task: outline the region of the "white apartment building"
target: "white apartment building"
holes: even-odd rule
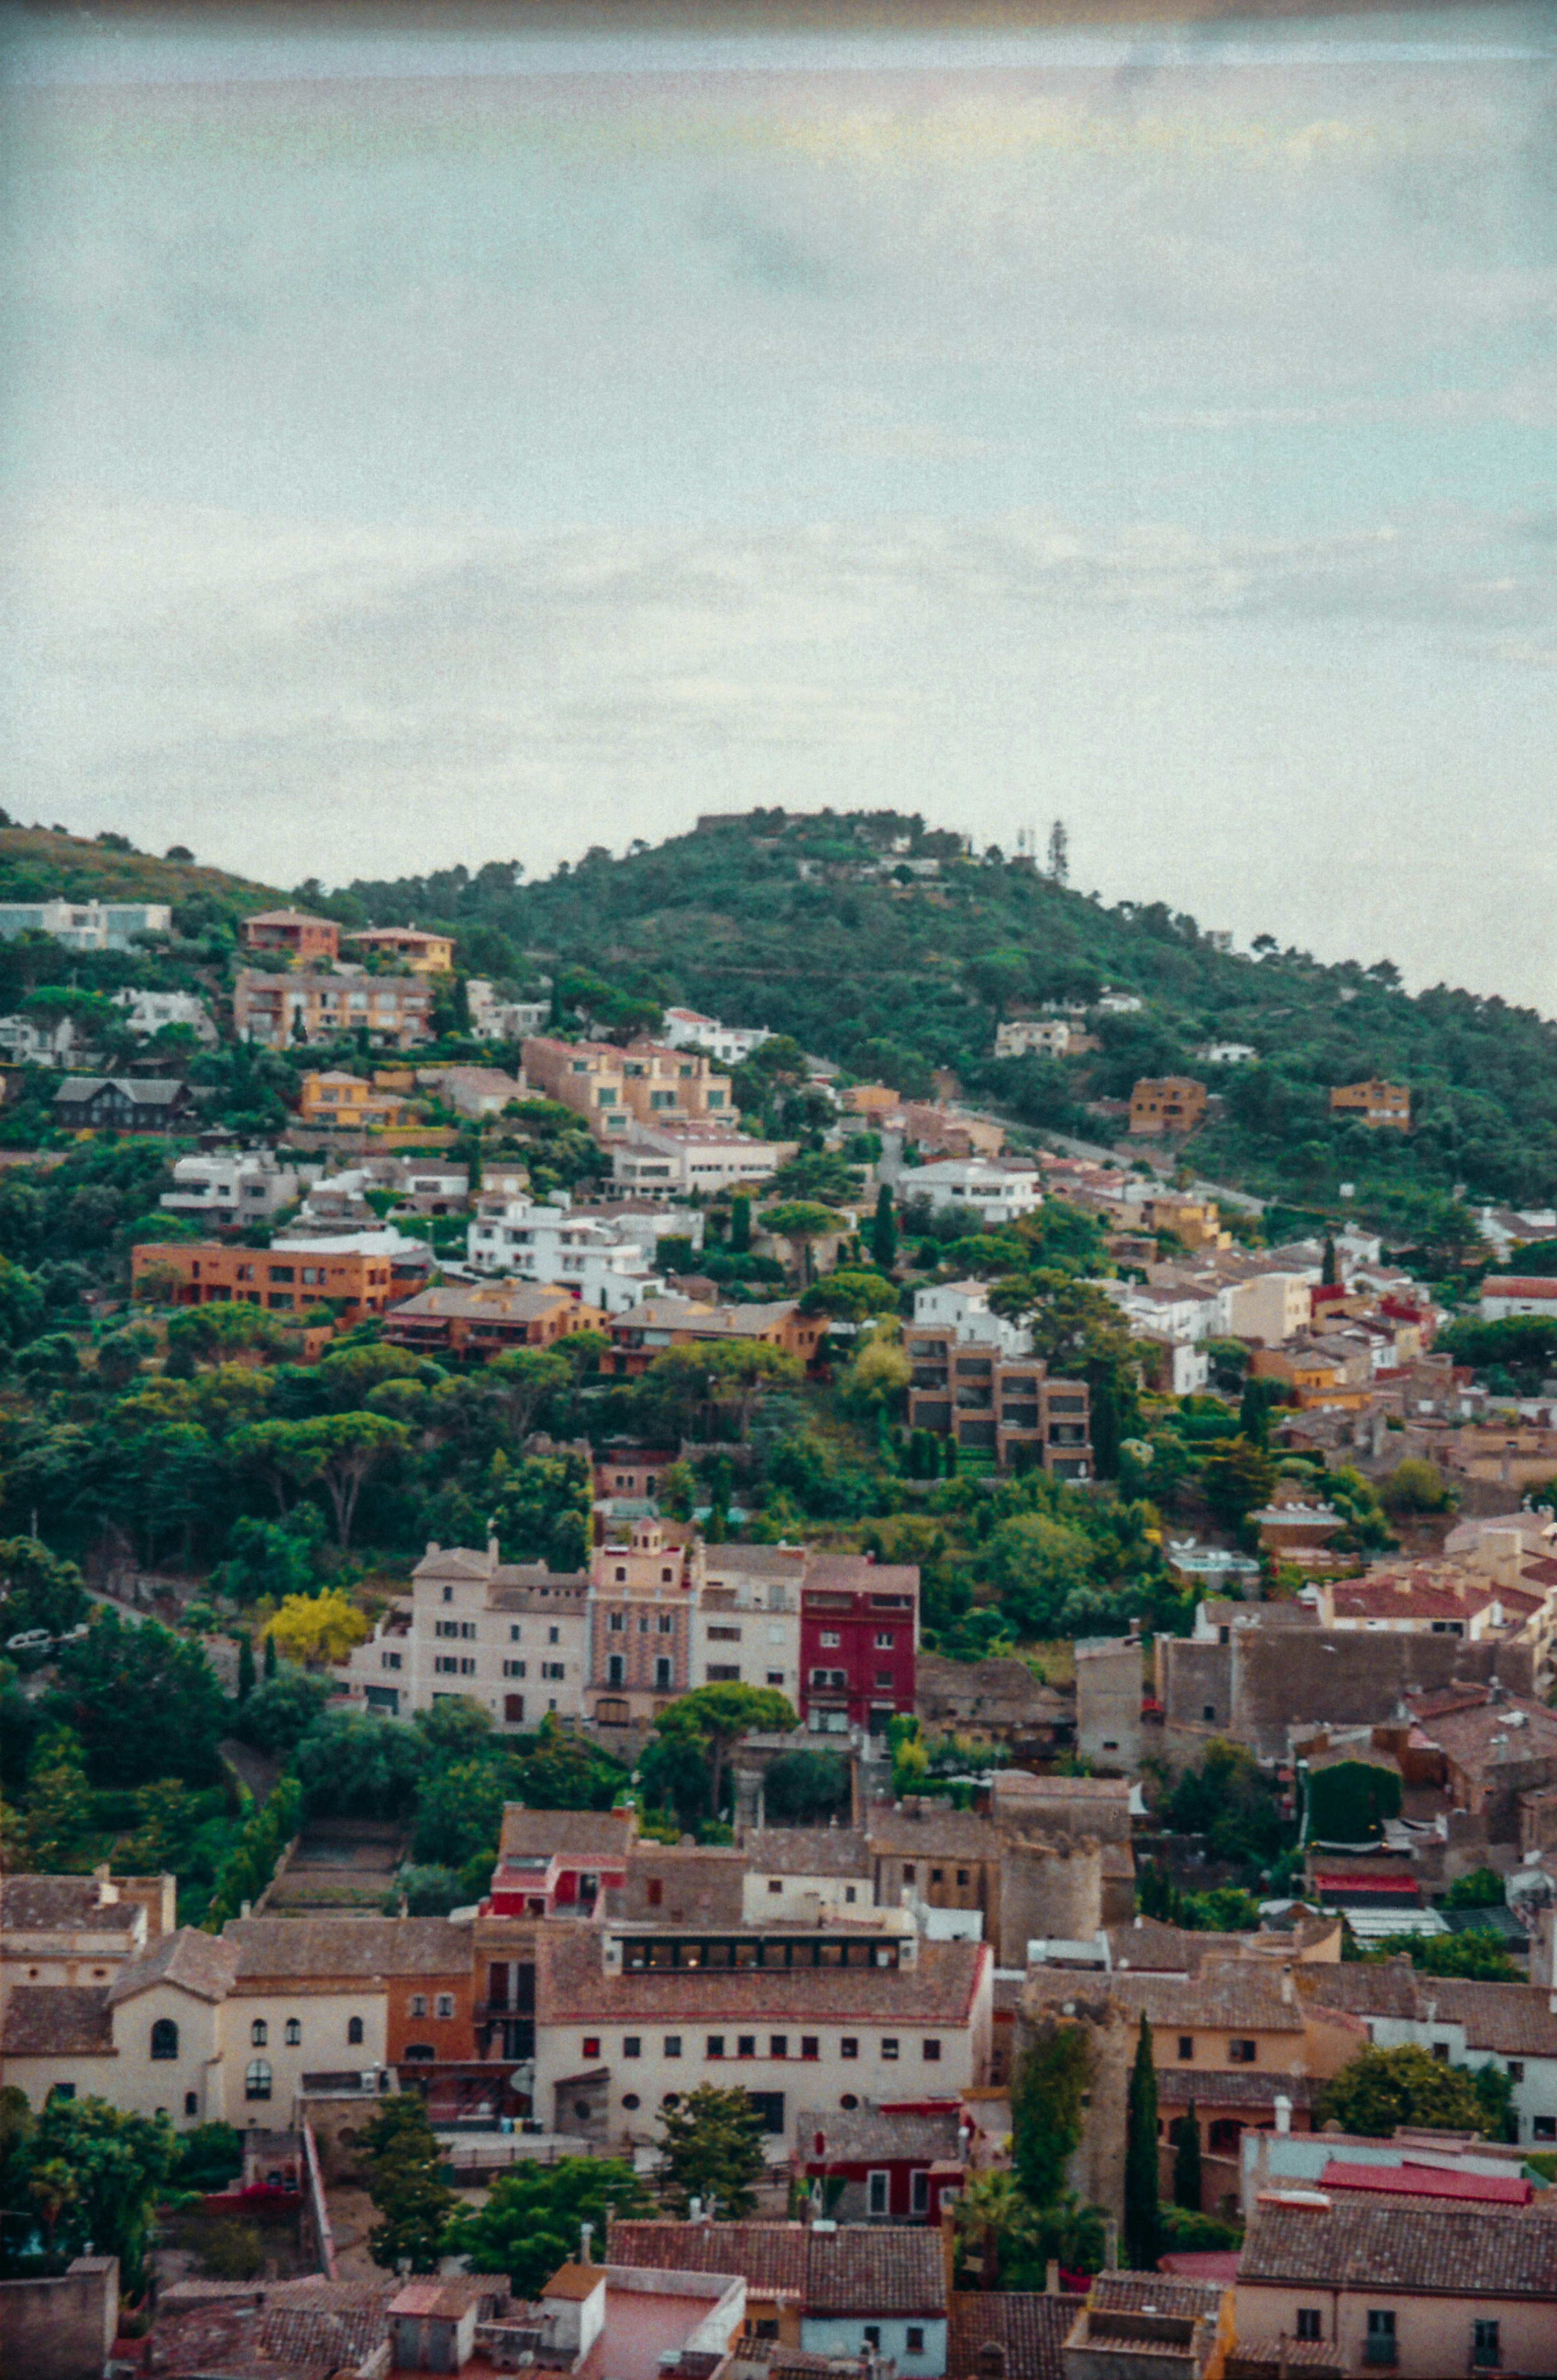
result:
[[[740,1064],[773,1036],[765,1028],[727,1027],[719,1020],[683,1007],[671,1007],[665,1012],[661,1039],[671,1048],[698,1048],[726,1065]]]
[[[61,1069],[85,1062],[91,1046],[73,1017],[66,1015],[55,1020],[14,1014],[0,1016],[0,1058],[14,1065],[34,1064]]]
[[[1080,1037],[1080,1028],[1067,1017],[1014,1018],[1003,1021],[996,1027],[994,1054],[997,1059],[1032,1054],[1063,1057]]]
[[[899,1179],[899,1194],[907,1204],[925,1199],[937,1213],[948,1208],[965,1208],[988,1223],[1010,1222],[1035,1212],[1044,1198],[1036,1172],[1019,1171],[985,1159],[951,1160],[947,1159],[907,1171]]]
[[[742,1914],[748,1924],[820,1923],[825,1916],[851,1920],[875,1906],[874,1867],[866,1837],[851,1828],[761,1828],[745,1836],[746,1870],[742,1881]]]
[[[629,1194],[645,1198],[682,1198],[696,1194],[710,1196],[764,1183],[777,1171],[783,1152],[775,1145],[742,1138],[727,1126],[694,1124],[674,1130],[638,1123],[630,1129],[624,1144],[611,1148],[613,1181]]]
[[[280,1167],[270,1150],[245,1152],[229,1149],[178,1160],[174,1166],[175,1189],[163,1195],[159,1202],[163,1210],[224,1226],[268,1220],[297,1197],[301,1180],[295,1169]]]
[[[805,1548],[737,1544],[706,1545],[703,1581],[693,1604],[690,1657],[692,1685],[729,1682],[783,1692],[798,1713],[801,1707],[801,1592],[806,1563]]]
[[[955,1330],[960,1344],[987,1345],[1008,1357],[1018,1359],[1032,1354],[1031,1332],[1024,1327],[990,1312],[987,1283],[970,1279],[916,1289],[914,1302],[914,1325]]]
[[[585,1302],[612,1315],[624,1312],[646,1296],[663,1293],[665,1281],[651,1269],[651,1258],[639,1238],[596,1216],[575,1215],[568,1207],[519,1199],[497,1201],[482,1198],[467,1232],[467,1261],[473,1272],[484,1277],[503,1276],[576,1291]]]
[[[115,1004],[126,1010],[127,1029],[138,1038],[148,1038],[169,1026],[188,1026],[203,1045],[215,1046],[219,1037],[204,1002],[196,994],[175,990],[154,990],[125,988],[112,996]]]
[[[1202,1062],[1219,1064],[1242,1064],[1256,1062],[1259,1054],[1254,1046],[1232,1041],[1214,1041],[1200,1049],[1196,1054]]]
[[[332,1673],[351,1702],[392,1716],[407,1717],[449,1695],[467,1695],[488,1708],[499,1731],[531,1732],[549,1713],[563,1720],[582,1717],[587,1671],[589,1581],[586,1574],[552,1573],[542,1565],[502,1564],[495,1539],[483,1550],[430,1547],[412,1574],[412,1593],[381,1619],[373,1636]]]
[[[518,1041],[543,1029],[550,1012],[549,1000],[504,1002],[498,997],[489,980],[469,978],[466,988],[472,1034],[476,1038],[498,1041]]]
[[[135,935],[151,932],[172,933],[173,915],[171,905],[89,901],[78,904],[60,899],[31,903],[0,903],[0,939],[13,939],[28,931],[42,933],[71,949],[129,952],[133,947]]]

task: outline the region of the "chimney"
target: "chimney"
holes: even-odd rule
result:
[[[499,1566],[500,1559],[499,1540],[496,1534],[489,1535],[487,1548],[487,1557],[489,1574],[494,1574]]]
[[[581,2220],[579,2225],[581,2247],[580,2262],[586,2266],[591,2264],[591,2242],[595,2225],[589,2220]]]
[[[1293,2104],[1289,2096],[1284,2093],[1277,2093],[1273,2102],[1274,2124],[1276,2134],[1285,2136],[1290,2134]]]
[[[1290,1965],[1284,1965],[1281,1977],[1280,1989],[1283,2002],[1287,2005],[1293,2005],[1296,1997],[1295,1988]]]
[[[1056,2296],[1060,2293],[1059,2266],[1058,2259],[1051,2257],[1047,2260],[1045,2270],[1044,2293],[1049,2296]]]

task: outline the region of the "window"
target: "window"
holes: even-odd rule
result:
[[[552,1645],[560,1644],[560,1627],[556,1625],[550,1625],[548,1632],[548,1642]]]
[[[346,2033],[347,2046],[361,2046],[364,2041],[364,2029],[363,2021],[360,2016],[354,2016],[348,2019]]]
[[[187,2118],[199,2117],[199,2096],[197,2092],[189,2091],[185,2094],[184,2106],[184,2113]]]
[[[706,1682],[711,1684],[725,1682],[741,1683],[741,1670],[739,1664],[709,1663],[706,1667]]]
[[[892,1650],[895,1645],[895,1635],[892,1631],[877,1632],[875,1638],[875,1645],[876,1650]]]
[[[933,1866],[930,1871],[930,1881],[932,1885],[941,1884],[944,1880],[945,1870],[940,1867]]]
[[[1541,2116],[1532,2118],[1532,2136],[1537,2141],[1557,2141],[1557,2118]]]
[[[706,2036],[706,2055],[708,2059],[722,2059],[725,2054],[725,2037],[721,2034]]]
[[[526,1664],[524,1659],[503,1661],[502,1673],[505,1678],[525,1679],[527,1673]]]
[[[1202,1706],[1202,1719],[1206,1722],[1215,1722],[1215,1707],[1213,1704],[1208,1704]]]
[[[50,2101],[56,2099],[65,2102],[73,2102],[77,2095],[75,2082],[60,2082],[53,2084],[47,2095]]]
[[[1189,2061],[1193,2059],[1194,2052],[1194,2040],[1192,2035],[1179,2035],[1177,2039],[1177,2058],[1181,2061]]]
[[[1447,2041],[1434,2041],[1431,2045],[1431,2056],[1435,2061],[1447,2064],[1449,2060],[1451,2046]]]
[[[840,2057],[845,2059],[856,2059],[859,2054],[859,2043],[857,2037],[846,2036],[841,2038],[839,2047]]]
[[[1322,2310],[1317,2308],[1298,2308],[1296,2313],[1296,2338],[1300,2340],[1318,2341],[1322,2339]]]
[[[880,2046],[880,2057],[884,2061],[896,2061],[899,2057],[899,2042],[897,2037],[883,2037]]]
[[[269,2101],[272,2095],[272,2070],[264,2059],[254,2059],[247,2065],[245,2077],[245,2098],[248,2101]]]
[[[910,2325],[906,2332],[906,2350],[911,2354],[923,2354],[924,2350],[924,2331],[923,2326]]]
[[[682,2037],[678,2035],[670,2035],[664,2038],[663,2054],[666,2058],[680,2058],[682,2053]]]
[[[875,1688],[881,1691],[890,1690],[895,1683],[893,1671],[877,1670],[875,1673]]]
[[[299,2018],[294,2017],[286,2020],[284,2031],[285,2045],[298,2047],[301,2044],[301,2023]]]
[[[1471,2362],[1474,2369],[1497,2369],[1501,2364],[1501,2339],[1499,2320],[1493,2318],[1478,2318],[1473,2321]]]
[[[625,1623],[625,1615],[619,1611],[612,1611],[608,1618],[608,1633],[624,1633]]]
[[[522,1641],[522,1632],[521,1625],[513,1622],[510,1627],[509,1634],[511,1643],[518,1643]]]
[[[655,1681],[656,1688],[659,1690],[669,1690],[672,1684],[672,1662],[668,1657],[658,1657],[656,1660],[655,1669],[656,1672]]]
[[[612,1687],[622,1687],[624,1682],[624,1657],[619,1654],[613,1654],[608,1657],[608,1684]]]
[[[663,1902],[663,1883],[661,1878],[654,1876],[646,1880],[646,1905],[652,1908],[658,1908]]]
[[[960,1888],[967,1888],[970,1882],[970,1870],[959,1868],[957,1872],[957,1883]]]
[[[741,2058],[754,2058],[756,2053],[756,2037],[753,2035],[739,2035],[737,2039],[737,2057]]]
[[[766,1888],[770,1894],[781,1894],[783,1888],[781,1878],[768,1878]]]
[[[769,2058],[777,2059],[788,2058],[788,2036],[784,2034],[772,2034],[769,2040]]]
[[[1258,2046],[1256,2040],[1246,2038],[1236,2038],[1228,2042],[1228,2057],[1231,2063],[1253,2065],[1257,2062]]]
[[[454,1997],[451,1994],[438,1994],[435,2000],[435,2015],[441,2019],[452,2019],[454,2014]]]
[[[674,1633],[674,1616],[669,1613],[663,1613],[658,1616],[657,1622],[658,1633],[661,1634],[670,1634]]]
[[[251,2023],[250,2034],[251,2046],[261,2047],[268,2045],[268,2025],[265,2020],[258,2019]]]
[[[855,1886],[848,1884],[845,1888],[844,1897],[846,1905],[851,1905],[856,1902],[857,1893]]]
[[[1364,2342],[1364,2362],[1368,2365],[1390,2366],[1395,2363],[1397,2356],[1394,2311],[1388,2309],[1369,2309],[1367,2314],[1366,2335]]]
[[[879,2350],[881,2340],[880,2325],[864,2325],[863,2330],[863,2335],[865,2344],[873,2350]]]
[[[801,2036],[801,2056],[803,2059],[816,2060],[819,2057],[819,2036]]]
[[[543,1662],[541,1666],[541,1674],[544,1679],[553,1682],[561,1682],[566,1678],[565,1663],[560,1662]]]
[[[447,1585],[442,1587],[441,1594],[441,1600],[445,1605],[452,1604],[453,1597],[453,1591],[452,1586]]]
[[[911,2200],[911,2212],[919,2215],[927,2214],[929,2205],[929,2174],[927,2169],[916,2169],[910,2176]]]
[[[839,1648],[841,1642],[840,1633],[836,1631],[822,1631],[818,1641],[823,1649]]]
[[[600,2053],[600,2038],[597,2036],[586,2036],[583,2038],[581,2053],[585,2059],[598,2059]]]
[[[766,1682],[768,1687],[781,1688],[785,1685],[785,1673],[781,1670],[767,1670],[766,1674]]]
[[[624,2036],[622,2043],[622,2054],[624,2058],[637,2059],[641,2055],[641,2036]]]
[[[917,1874],[916,1864],[912,1863],[904,1863],[901,1873],[903,1884],[912,1884],[916,1881]]]
[[[922,2050],[923,2059],[927,2062],[938,2062],[941,2055],[941,2044],[939,2038],[927,2038],[923,2041]]]
[[[151,2028],[150,2055],[153,2061],[175,2060],[179,2055],[178,2030],[175,2022],[166,2017],[156,2021]]]
[[[867,2213],[874,2216],[884,2216],[890,2213],[890,2175],[888,2170],[873,2170],[867,2174]]]
[[[1523,2060],[1509,2058],[1506,2063],[1507,2075],[1511,2082],[1523,2082],[1525,2076],[1525,2064]]]

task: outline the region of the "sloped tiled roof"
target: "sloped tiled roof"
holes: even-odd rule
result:
[[[594,1928],[543,1929],[537,1955],[537,2015],[542,2022],[611,2022],[683,2019],[689,2022],[847,2022],[889,2029],[894,2022],[962,2024],[968,2021],[979,1975],[988,1954],[984,1946],[962,1942],[923,1942],[912,1968],[637,1970],[615,1974],[603,1972],[600,1937]]]
[[[610,2227],[606,2262],[640,2268],[745,2276],[752,2293],[763,2296],[785,2295],[803,2301],[806,2284],[808,2231],[802,2224],[787,2222],[707,2223],[619,2219]]]
[[[159,1939],[118,1976],[109,1988],[109,2003],[114,2006],[159,1983],[174,1984],[201,1998],[213,2001],[226,1998],[238,1973],[238,1952],[232,1942],[187,1926]]]
[[[803,2111],[795,2118],[795,2138],[800,2154],[809,2163],[816,2160],[815,2136],[823,2135],[825,2159],[830,2164],[894,2160],[929,2163],[960,2158],[958,2111],[926,2114],[875,2107]]]
[[[114,2054],[108,1985],[19,1985],[12,1989],[6,2008],[0,2048],[7,2058]]]
[[[0,1881],[0,1927],[6,1933],[52,1932],[80,1929],[104,1933],[134,1930],[140,1912],[138,1902],[122,1900],[99,1906],[99,1882],[91,1876],[31,1875],[18,1874]]]
[[[986,2347],[999,2347],[1003,2357],[1002,2380],[1065,2380],[1062,2344],[1083,2301],[1077,2295],[996,2291],[983,2295],[958,2290],[949,2297],[947,2380],[980,2380],[980,2351]]]
[[[871,1854],[906,1859],[946,1857],[984,1860],[999,1859],[1004,1848],[1003,1838],[988,1817],[972,1812],[959,1812],[941,1804],[911,1803],[899,1809],[882,1803],[870,1805],[866,1824]]]
[[[471,1959],[470,1932],[441,1918],[341,1918],[308,1917],[229,1920],[221,1937],[235,1950],[237,1985],[272,1976],[297,1981],[340,1976],[357,1981],[417,1974],[468,1973]]]
[[[869,1851],[864,1835],[849,1828],[773,1828],[747,1835],[744,1846],[746,1866],[754,1874],[829,1876],[852,1878],[868,1877],[872,1870]]]
[[[1207,2316],[1214,2319],[1221,2306],[1223,2289],[1213,2282],[1157,2274],[1109,2271],[1096,2276],[1088,2301],[1095,2313],[1141,2313],[1149,2310],[1167,2319],[1193,2321]]]
[[[1133,2021],[1143,2012],[1153,2026],[1248,2032],[1301,2033],[1305,2025],[1301,2005],[1282,1998],[1280,1975],[1256,1961],[1233,1960],[1211,1964],[1188,1978],[1168,1974],[1127,1973],[1089,1979],[1060,1970],[1034,1969],[1029,1979],[1029,1991],[1035,1996],[1062,2001],[1079,1997],[1078,1984],[1102,1983],[1112,1998]]]
[[[1414,2018],[1418,2012],[1417,1972],[1404,1953],[1382,1964],[1313,1962],[1295,1968],[1295,1978],[1305,1999],[1317,2005],[1368,2017]]]
[[[1550,2006],[1551,1995],[1545,1988],[1519,1983],[1502,1984],[1422,1975],[1418,1988],[1425,2017],[1427,2000],[1435,2001],[1437,2021],[1464,2025],[1468,2048],[1493,2050],[1504,2056],[1557,2058],[1557,2017]]]
[[[504,1807],[500,1843],[501,1857],[548,1858],[556,1855],[624,1858],[634,1837],[634,1822],[631,1811],[545,1811],[511,1804]]]
[[[847,2227],[831,2232],[812,2230],[806,2297],[806,2313],[816,2316],[934,2315],[945,2313],[947,2294],[944,2256],[938,2232],[924,2227]]]
[[[1237,2265],[1239,2281],[1393,2289],[1456,2297],[1509,2296],[1557,2301],[1557,2218],[1511,2210],[1376,2205],[1353,2197],[1328,2207],[1258,2204]]]

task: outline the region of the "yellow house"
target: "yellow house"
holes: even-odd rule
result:
[[[365,951],[378,951],[400,962],[415,974],[429,976],[452,971],[453,945],[451,938],[412,928],[369,929],[352,935],[347,939]]]
[[[362,1078],[339,1069],[306,1075],[302,1079],[299,1119],[303,1123],[356,1131],[401,1127],[414,1121],[414,1111],[404,1099],[389,1096]]]

